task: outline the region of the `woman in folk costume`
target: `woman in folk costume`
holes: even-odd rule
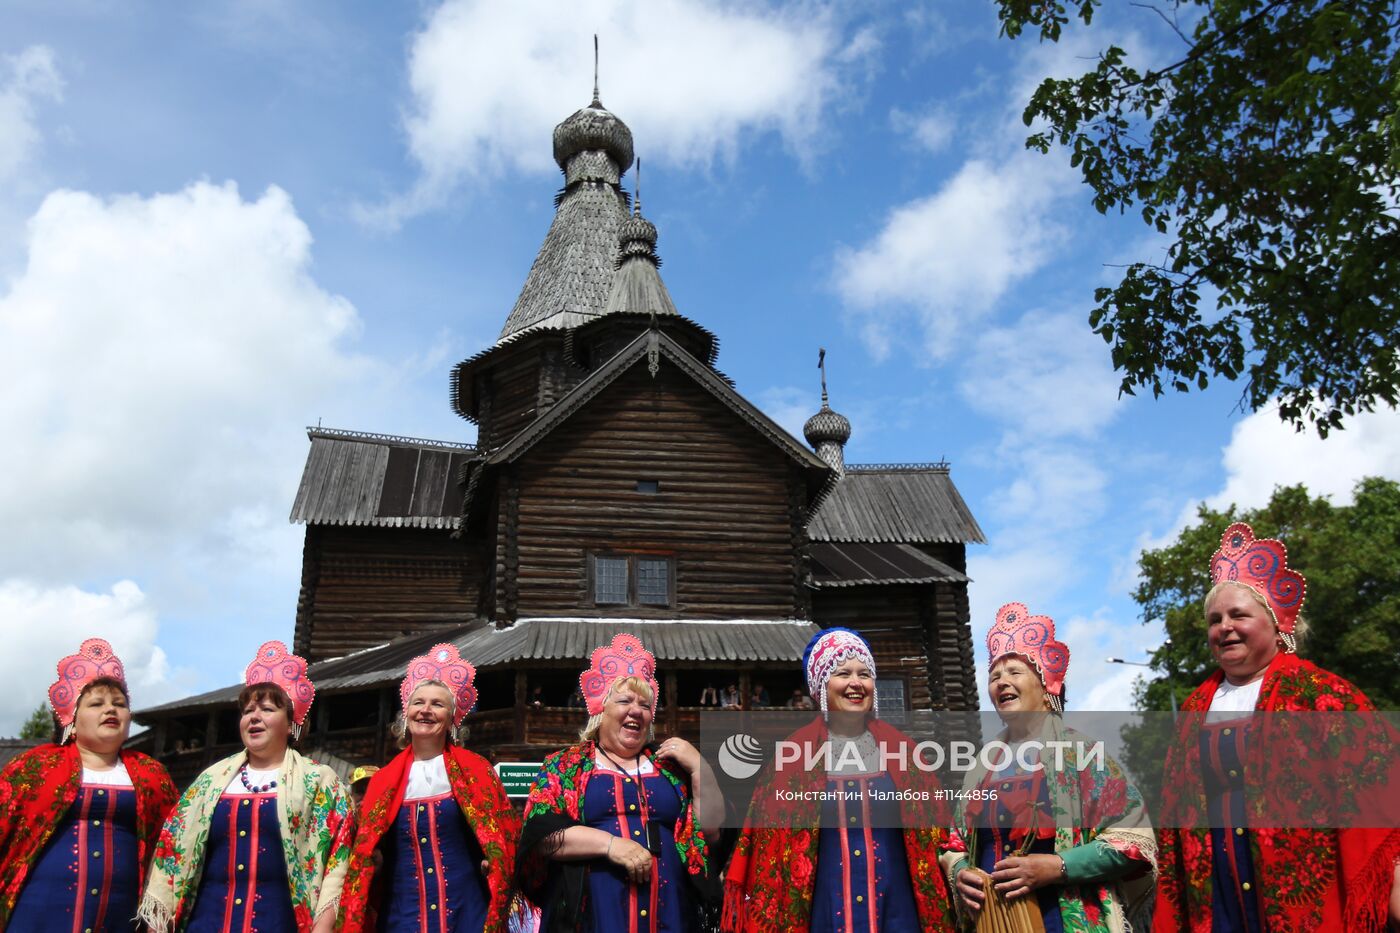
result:
[[[725,806],[712,769],[688,741],[672,737],[654,745],[652,728],[658,694],[654,657],[635,636],[622,634],[592,652],[591,665],[579,678],[590,716],[578,743],[547,757],[526,802],[518,875],[523,890],[542,911],[543,931],[575,930],[602,933],[651,933],[698,930],[701,889],[709,876],[709,845],[717,835]]]
[[[326,933],[333,928],[355,827],[349,791],[332,770],[301,755],[289,745],[298,738],[315,696],[305,660],[289,653],[281,641],[266,642],[245,670],[245,686],[238,699],[239,729],[244,749],[204,770],[184,793],[164,826],[139,914],[156,933],[177,930],[186,933]]]
[[[370,778],[340,909],[340,931],[394,933],[505,933],[512,903],[512,874],[520,822],[495,771],[484,758],[460,747],[455,740],[463,719],[476,705],[475,670],[451,644],[440,644],[410,662],[400,688],[402,714],[395,726],[403,751]]]
[[[1204,602],[1207,644],[1220,667],[1183,703],[1180,737],[1167,758],[1164,812],[1172,827],[1160,831],[1160,877],[1155,914],[1156,929],[1167,931],[1270,931],[1276,933],[1311,931],[1375,931],[1385,927],[1387,913],[1400,924],[1400,832],[1394,819],[1375,822],[1388,829],[1251,829],[1281,824],[1279,818],[1318,785],[1357,787],[1362,773],[1348,763],[1366,742],[1345,742],[1324,752],[1305,748],[1306,757],[1273,754],[1289,740],[1277,731],[1287,717],[1254,717],[1253,712],[1370,711],[1375,707],[1354,685],[1296,655],[1306,580],[1287,565],[1287,551],[1280,540],[1256,539],[1249,525],[1238,522],[1227,528],[1209,566],[1212,586]],[[1386,796],[1394,803],[1393,782]]]
[[[59,930],[96,931],[134,931],[141,886],[161,825],[178,794],[163,766],[143,754],[121,749],[129,734],[131,716],[123,666],[106,641],[94,637],[57,664],[58,679],[49,689],[50,704],[63,730],[59,744],[44,744],[21,754],[0,770],[0,932],[25,933]]]
[[[726,875],[722,929],[734,933],[769,931],[877,931],[883,933],[955,930],[951,900],[937,861],[949,818],[933,774],[918,768],[909,737],[878,719],[875,663],[868,643],[859,634],[841,627],[818,632],[803,653],[807,685],[822,714],[788,738],[802,751],[797,760],[778,767],[759,782]]]
[[[1141,795],[1111,758],[1079,755],[1078,748],[1092,748],[1096,740],[1065,726],[1062,719],[1069,648],[1055,639],[1053,619],[1029,613],[1025,605],[1012,602],[1000,608],[988,637],[988,699],[1006,727],[994,740],[1015,751],[1001,770],[991,772],[981,761],[968,775],[956,811],[950,845],[940,860],[955,883],[962,913],[973,922],[987,909],[986,879],[990,876],[999,915],[1017,914],[1007,905],[1026,897],[1046,933],[1103,933],[1147,929],[1157,846]],[[1063,753],[1050,761],[1040,750],[1056,748]]]

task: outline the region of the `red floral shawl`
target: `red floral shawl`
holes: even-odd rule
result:
[[[779,790],[808,791],[823,788],[827,776],[822,768],[805,769],[800,761],[759,781],[746,822],[726,872],[721,929],[729,933],[782,933],[809,928],[819,843],[821,801],[817,798],[779,801]],[[913,770],[906,774],[893,769],[890,774],[898,790],[928,790],[930,801],[901,801],[906,855],[923,931],[954,931],[958,928],[949,892],[938,862],[939,847],[947,845],[950,812],[935,792],[941,788],[934,774]],[[872,719],[867,726],[881,748],[904,747],[912,760],[912,740],[887,723]],[[826,724],[819,718],[789,737],[804,748],[821,746],[827,739]]]
[[[1376,931],[1384,929],[1395,860],[1400,854],[1400,829],[1293,829],[1254,829],[1249,836],[1265,926],[1273,933],[1299,933],[1323,930]],[[1170,933],[1207,933],[1212,927],[1212,844],[1209,830],[1201,828],[1159,830],[1159,878],[1153,928]],[[1279,653],[1267,670],[1256,707],[1256,711],[1369,711],[1375,708],[1361,691],[1345,680],[1293,654]],[[1164,808],[1174,825],[1205,827],[1205,798],[1199,794],[1201,767],[1197,730],[1224,675],[1219,669],[1183,703],[1181,739],[1169,753],[1166,768]],[[1268,774],[1268,765],[1257,752],[1270,742],[1262,740],[1247,747],[1246,774]],[[1319,759],[1308,766],[1327,767],[1334,762]]]
[[[5,928],[28,874],[63,815],[78,797],[82,771],[80,753],[76,744],[58,745],[43,744],[10,761],[0,773],[0,931]],[[139,875],[142,886],[160,828],[179,794],[164,767],[153,759],[136,751],[121,751],[121,758],[136,792],[138,850],[140,861]]]
[[[444,752],[447,773],[452,792],[488,862],[487,882],[490,898],[484,930],[488,933],[505,933],[514,895],[512,874],[521,822],[491,765],[479,755],[449,743]],[[403,801],[410,767],[414,757],[411,749],[405,749],[371,778],[360,812],[360,824],[341,898],[337,929],[354,933],[377,928],[375,916],[384,885],[375,883],[374,851],[394,823]]]

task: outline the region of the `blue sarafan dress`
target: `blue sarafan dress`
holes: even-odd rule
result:
[[[82,784],[75,799],[35,863],[17,901],[6,930],[10,933],[56,933],[60,931],[126,933],[137,930],[135,918],[140,895],[136,792],[124,767],[104,773],[83,769]]]
[[[661,933],[666,930],[687,933],[692,930],[687,874],[675,845],[674,828],[682,813],[681,801],[671,782],[645,762],[639,775],[596,769],[590,774],[582,804],[582,820],[587,825],[646,846],[648,822],[657,826],[661,842],[659,857],[653,857],[652,878],[648,884],[632,885],[621,868],[601,858],[591,867],[587,897],[588,928],[595,933]]]
[[[480,865],[484,856],[450,788],[443,757],[412,763],[405,795],[391,832],[385,835],[385,867],[391,872],[392,880],[385,909],[380,914],[378,933],[481,933],[486,923],[490,896]]]
[[[202,875],[186,933],[296,933],[297,927],[290,894],[278,812],[278,796],[275,788],[262,792],[250,792],[241,775],[237,773],[215,806],[210,826]],[[277,771],[248,771],[248,784],[259,788],[276,779]]]
[[[810,924],[811,933],[841,933],[849,931],[888,933],[918,933],[921,929],[906,853],[895,784],[887,772],[828,774],[823,805]]]
[[[1014,763],[1002,771],[989,773],[982,783],[983,788],[995,791],[996,797],[987,802],[986,826],[977,829],[977,867],[990,876],[996,862],[1022,851],[1026,833],[1043,827],[1023,854],[1055,854],[1054,821],[1050,814],[1050,789],[1045,770],[1022,771]],[[1059,885],[1045,885],[1034,892],[1046,933],[1063,933],[1064,928],[1059,905]]]

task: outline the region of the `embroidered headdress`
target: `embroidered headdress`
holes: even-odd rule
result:
[[[810,641],[804,651],[803,662],[809,691],[818,703],[824,716],[828,711],[827,685],[832,675],[841,664],[850,659],[858,660],[869,668],[872,678],[876,677],[876,667],[870,647],[863,637],[850,629],[835,627],[818,632]],[[878,694],[872,698],[874,713],[878,716]]]
[[[614,637],[609,645],[598,647],[591,654],[590,667],[581,674],[579,682],[590,716],[597,716],[602,712],[607,695],[617,681],[630,676],[636,676],[648,683],[652,691],[651,710],[656,708],[659,692],[655,676],[656,660],[637,637],[627,634],[619,634]]]
[[[1055,639],[1054,622],[1049,616],[1031,614],[1023,603],[1008,603],[999,609],[994,623],[987,637],[989,668],[1008,655],[1018,655],[1026,658],[1036,671],[1055,711],[1062,712],[1064,680],[1071,654],[1067,645]]]
[[[57,679],[49,688],[49,702],[64,731],[62,741],[66,742],[72,732],[78,700],[83,690],[99,677],[111,677],[122,683],[125,692],[124,666],[105,639],[91,638],[84,641],[76,653],[63,658],[57,663]]]
[[[1248,586],[1265,600],[1288,652],[1296,652],[1294,628],[1305,598],[1306,582],[1303,575],[1287,567],[1287,552],[1282,542],[1275,539],[1255,539],[1253,529],[1246,523],[1238,522],[1229,526],[1222,535],[1221,546],[1212,557],[1210,571],[1212,585],[1228,581]]]
[[[268,683],[281,687],[292,704],[291,718],[293,735],[298,738],[314,699],[315,687],[307,675],[307,663],[305,659],[290,653],[283,642],[274,640],[265,643],[260,647],[255,658],[245,669],[244,683],[249,686]]]
[[[444,684],[452,695],[454,702],[453,728],[457,729],[463,718],[475,707],[477,700],[477,692],[474,686],[475,670],[473,665],[460,657],[457,647],[449,643],[441,643],[434,646],[427,654],[415,658],[409,662],[406,675],[401,683],[400,692],[402,707],[406,710],[411,695],[417,687],[426,681],[435,680]]]

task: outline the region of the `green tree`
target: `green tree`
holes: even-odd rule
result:
[[[1099,211],[1139,209],[1145,223],[1171,238],[1164,261],[1129,264],[1116,287],[1097,289],[1089,324],[1109,343],[1123,391],[1205,388],[1212,378],[1246,379],[1240,405],[1256,410],[1277,400],[1280,417],[1301,430],[1310,423],[1324,436],[1349,414],[1400,399],[1400,119],[1400,11],[1392,0],[1165,0],[1159,5],[1134,3],[1159,29],[1158,39],[1177,50],[1156,66],[1133,61],[1116,45],[1099,52],[1096,68],[1079,77],[1043,81],[1022,114],[1027,124],[1045,121],[1026,146],[1047,153],[1054,143],[1069,148],[1071,164],[1081,169]],[[1073,15],[1088,26],[1102,0],[998,0],[1002,34],[1014,39],[1029,27],[1045,41],[1057,41]]]
[[[53,716],[47,704],[41,703],[34,711],[21,728],[18,738],[30,740],[47,740],[51,738],[53,733]]]

